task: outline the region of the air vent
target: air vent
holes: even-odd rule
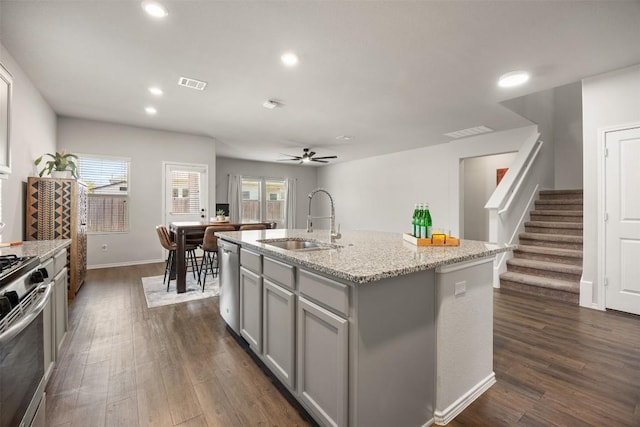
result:
[[[197,90],[202,91],[204,91],[207,85],[207,82],[197,80],[190,78],[184,77],[180,77],[178,84],[178,85]]]
[[[484,133],[491,132],[494,130],[486,126],[478,126],[474,127],[465,129],[453,132],[447,133],[444,135],[453,138],[460,138],[467,137]]]

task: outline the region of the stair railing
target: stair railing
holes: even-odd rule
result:
[[[524,230],[524,223],[538,191],[538,185],[532,181],[533,178],[528,179],[535,161],[544,143],[539,139],[540,133],[534,132],[525,142],[505,175],[484,207],[490,211],[489,239],[492,243],[513,244],[519,233]],[[506,262],[511,256],[511,252],[505,252],[494,261],[494,287],[499,287],[499,275],[506,271]],[[517,207],[518,212],[511,212]],[[514,200],[519,201],[514,206]]]
[[[543,141],[538,139],[540,134],[535,132],[525,143],[511,166],[490,198],[485,205],[485,209],[496,210],[500,215],[509,211],[511,204],[518,193],[530,170],[533,163],[541,149]]]

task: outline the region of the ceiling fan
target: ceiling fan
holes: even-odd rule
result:
[[[337,157],[336,155],[319,157],[314,157],[316,153],[308,148],[304,148],[302,156],[298,156],[283,154],[292,157],[289,159],[280,159],[277,161],[297,161],[299,164],[311,162],[328,163],[327,159],[336,159]]]

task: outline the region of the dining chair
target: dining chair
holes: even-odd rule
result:
[[[210,226],[205,229],[204,235],[201,247],[204,252],[201,261],[198,277],[198,283],[202,285],[202,291],[204,292],[206,277],[210,270],[213,277],[217,277],[218,263],[218,247],[217,242],[218,238],[215,234],[215,232],[224,231],[235,231],[235,226],[226,226],[222,225],[220,226]],[[204,273],[204,279],[202,276]]]
[[[242,225],[239,227],[239,231],[250,230],[262,230],[266,229],[266,225],[264,224],[244,224],[246,225]]]
[[[167,229],[164,225],[157,225],[156,229],[161,245],[165,249],[169,251],[165,266],[163,284],[167,282],[167,291],[169,291],[169,287],[173,270],[174,259],[177,248],[177,243],[173,242]],[[194,244],[187,244],[185,247],[185,253],[187,260],[191,262],[192,272],[195,280],[197,271],[199,278],[199,273],[195,255],[195,250],[198,246]]]

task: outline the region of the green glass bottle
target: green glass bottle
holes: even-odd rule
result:
[[[426,236],[426,218],[425,214],[424,205],[420,203],[419,208],[419,223],[418,221],[419,229],[419,238],[425,238]]]
[[[428,204],[425,204],[425,205],[424,209],[425,215],[426,238],[431,238],[432,236],[432,220],[429,209]]]
[[[418,220],[418,204],[416,203],[414,207],[414,210],[412,220],[412,227],[413,225],[412,231],[412,235],[417,238],[418,232],[417,226]]]

